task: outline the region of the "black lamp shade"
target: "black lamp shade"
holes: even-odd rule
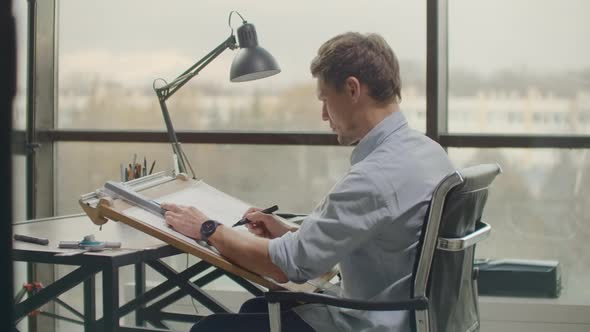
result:
[[[254,25],[245,22],[237,31],[239,44],[240,48],[236,56],[233,61],[230,72],[230,81],[235,82],[243,82],[263,78],[277,74],[281,71],[274,57],[267,51],[258,45],[257,37]]]
[[[257,47],[240,49],[233,61],[230,73],[230,80],[233,82],[241,82],[259,79],[274,75],[281,71],[276,61],[272,55],[264,49],[262,47],[256,46]]]

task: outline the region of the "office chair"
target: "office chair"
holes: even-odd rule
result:
[[[408,310],[411,314],[412,332],[470,332],[479,331],[479,318],[477,280],[477,270],[473,268],[475,244],[488,237],[491,230],[489,225],[480,221],[487,198],[489,187],[497,175],[502,172],[498,164],[483,164],[453,172],[444,178],[435,188],[419,241],[417,257],[414,268],[411,297],[405,301],[385,302],[374,302],[341,298],[317,293],[311,293],[272,291],[265,293],[269,308],[270,326],[272,332],[281,332],[280,313],[280,302],[300,301],[307,303],[316,303],[351,309],[374,311],[391,311]]]

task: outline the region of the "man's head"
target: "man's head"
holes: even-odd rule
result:
[[[367,126],[374,125],[367,117],[374,116],[367,110],[381,110],[386,109],[393,104],[397,104],[401,98],[401,81],[399,71],[399,63],[393,51],[382,37],[376,34],[345,33],[329,40],[320,47],[317,55],[312,62],[310,67],[313,77],[318,78],[318,97],[323,103],[322,118],[330,122],[330,126],[338,135],[338,139],[341,144],[349,145],[361,139],[368,130]]]

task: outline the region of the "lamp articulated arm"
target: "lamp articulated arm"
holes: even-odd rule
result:
[[[157,95],[166,126],[169,140],[172,145],[173,151],[178,160],[178,170],[186,174],[189,169],[194,180],[196,177],[194,171],[178,140],[167,108],[166,101],[192,78],[197,75],[200,71],[224,51],[229,48],[233,50],[237,48],[239,43],[240,50],[232,63],[230,74],[230,81],[235,82],[244,82],[263,78],[274,75],[281,71],[273,56],[263,48],[259,46],[256,31],[254,25],[245,21],[239,13],[232,11],[229,16],[228,23],[232,31],[229,37],[208,54],[189,68],[174,80],[168,84],[166,81],[164,86],[156,88],[156,82],[159,80],[154,80],[154,89]],[[237,30],[237,42],[231,26],[231,18],[233,13],[238,14],[242,19],[242,24]]]
[[[168,136],[173,149],[173,153],[177,156],[179,171],[185,173],[190,170],[192,178],[196,179],[194,171],[178,140],[167,108],[166,101],[191,79],[195,76],[206,66],[224,51],[227,49],[235,49],[237,45],[234,33],[212,51],[181,74],[173,81],[167,84],[162,87],[156,88],[154,83],[154,89],[158,98],[160,106],[167,130]]]

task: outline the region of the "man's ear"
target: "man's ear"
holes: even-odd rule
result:
[[[349,76],[345,81],[345,88],[347,93],[351,98],[353,102],[357,102],[360,98],[361,92],[361,86],[360,82],[356,77],[352,76]]]

